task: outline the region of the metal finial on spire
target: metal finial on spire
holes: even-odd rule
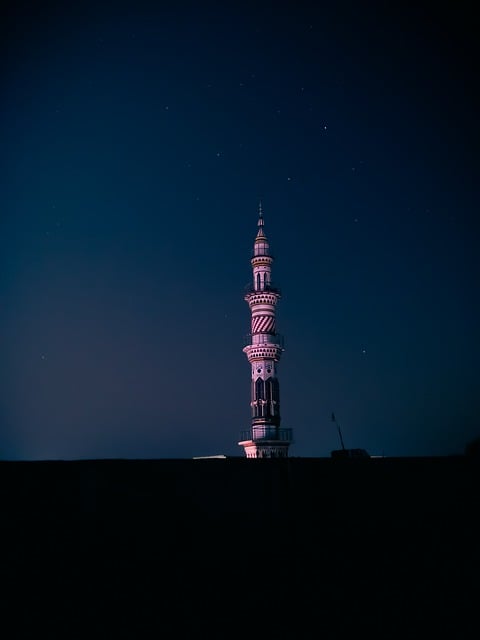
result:
[[[258,226],[263,226],[264,222],[263,220],[262,203],[260,199],[259,204],[258,213],[259,215]]]

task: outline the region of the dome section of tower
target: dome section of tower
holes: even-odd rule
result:
[[[264,229],[264,223],[263,214],[260,206],[259,212],[258,225],[258,229],[254,244],[254,256],[269,256],[269,244]]]
[[[262,228],[260,228],[255,239],[254,246],[254,256],[270,256],[270,250],[268,241],[264,233]]]

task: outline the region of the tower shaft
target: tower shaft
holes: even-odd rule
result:
[[[259,208],[258,230],[251,260],[253,280],[247,287],[244,298],[249,306],[251,314],[251,331],[247,337],[247,342],[243,350],[251,366],[251,428],[243,431],[239,445],[243,447],[247,458],[287,457],[289,446],[292,442],[292,430],[280,427],[281,420],[280,409],[280,393],[278,377],[278,365],[283,349],[283,337],[276,332],[276,307],[281,295],[280,291],[273,283],[271,277],[273,258],[270,254],[270,247],[264,231],[263,213]]]

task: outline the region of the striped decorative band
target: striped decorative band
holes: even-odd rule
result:
[[[252,318],[252,334],[262,332],[273,333],[275,330],[275,317],[271,316],[256,316]]]

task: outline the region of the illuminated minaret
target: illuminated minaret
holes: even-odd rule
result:
[[[251,428],[242,432],[239,445],[243,447],[247,458],[264,458],[287,457],[289,446],[292,442],[292,429],[280,429],[280,397],[277,373],[278,365],[283,350],[283,337],[276,332],[275,310],[278,301],[281,296],[280,291],[271,281],[271,267],[273,262],[267,238],[264,231],[264,220],[260,203],[259,209],[258,230],[255,240],[251,263],[253,271],[253,280],[247,287],[245,297],[251,312],[251,332],[247,338],[247,343],[243,350],[247,357],[251,367],[251,409],[252,413]]]

